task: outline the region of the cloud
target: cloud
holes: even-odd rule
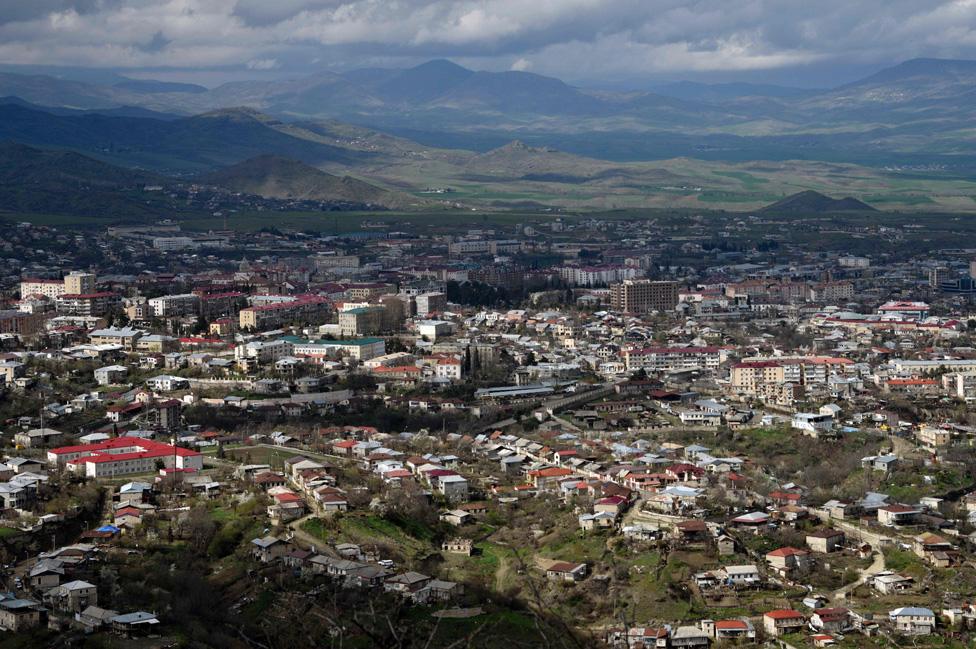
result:
[[[473,62],[489,69],[522,69],[575,78],[788,69],[804,65],[887,64],[916,56],[976,58],[976,0],[818,0],[611,0],[273,0],[0,0],[0,62],[133,68],[279,70],[281,74],[307,72],[317,58],[332,69],[376,64],[407,65],[437,56]]]
[[[532,62],[525,58],[519,58],[510,65],[510,70],[515,71],[528,71],[532,66]]]
[[[273,58],[266,58],[264,59],[254,59],[247,62],[246,67],[252,70],[259,70],[266,71],[275,69],[279,67],[279,62]]]

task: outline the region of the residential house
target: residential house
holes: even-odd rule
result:
[[[763,625],[766,632],[769,636],[777,637],[788,634],[802,632],[807,624],[806,618],[803,614],[791,609],[780,609],[767,612],[763,615]]]

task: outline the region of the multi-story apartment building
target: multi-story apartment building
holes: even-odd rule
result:
[[[678,305],[678,282],[668,281],[637,280],[632,279],[610,285],[610,305],[612,310],[628,313],[649,313],[655,311],[671,311]]]
[[[121,303],[119,296],[111,292],[96,292],[94,293],[66,293],[57,298],[56,309],[59,315],[76,316],[103,316],[119,307]]]
[[[41,295],[53,300],[65,293],[64,281],[55,279],[42,279],[31,278],[20,281],[20,297],[25,300],[28,296],[37,295]]]
[[[424,293],[416,296],[415,300],[416,306],[416,315],[425,317],[435,312],[440,312],[445,310],[447,306],[447,296],[443,293],[436,292],[434,293]]]
[[[79,271],[74,271],[65,276],[63,281],[64,285],[64,294],[77,295],[91,294],[96,292],[96,274]]]
[[[330,302],[327,298],[314,295],[304,295],[282,301],[252,306],[242,309],[239,314],[239,325],[241,329],[261,330],[275,327],[296,319],[314,320],[327,314]]]
[[[604,265],[602,266],[564,266],[559,269],[560,277],[570,285],[590,287],[605,285],[623,280],[631,279],[638,276],[640,272],[639,268],[621,265]]]
[[[42,329],[44,321],[44,316],[40,313],[25,313],[18,310],[0,310],[0,334],[8,334],[31,335],[37,333]]]
[[[325,340],[311,341],[298,338],[289,337],[283,339],[291,344],[291,354],[298,357],[307,359],[312,362],[320,362],[346,356],[358,361],[365,361],[381,356],[385,354],[385,341],[380,338],[360,338],[348,340]]]
[[[194,291],[195,294],[199,296],[199,311],[201,316],[208,320],[217,317],[221,317],[230,316],[236,314],[239,305],[243,302],[244,294],[238,291],[233,291],[214,293],[210,293]]]
[[[150,299],[148,302],[152,315],[159,318],[169,318],[190,316],[199,314],[200,299],[196,294],[189,293],[185,294],[169,295]]]
[[[368,335],[382,332],[386,310],[383,306],[366,306],[343,311],[338,314],[338,322],[341,335],[349,336]]]
[[[720,347],[650,347],[648,348],[628,348],[623,350],[622,355],[628,371],[643,369],[653,371],[668,371],[701,369],[712,370],[717,369],[726,357],[726,352]]]

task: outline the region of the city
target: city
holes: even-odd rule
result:
[[[0,0],[0,649],[965,649],[976,647],[976,22],[976,1],[778,0]]]
[[[5,239],[7,307],[1,314],[4,388],[3,574],[9,593],[0,598],[0,626],[20,634],[94,634],[170,642],[189,629],[229,643],[312,633],[379,644],[395,643],[406,622],[426,640],[462,636],[488,624],[496,637],[536,633],[570,646],[703,646],[783,640],[789,646],[875,646],[966,637],[975,621],[972,553],[976,545],[976,419],[968,405],[976,395],[973,304],[976,249],[933,248],[903,227],[875,226],[910,254],[846,245],[824,251],[818,231],[839,226],[809,218],[803,241],[767,234],[749,241],[764,215],[650,220],[609,215],[550,215],[511,225],[485,220],[418,228],[406,217],[374,217],[367,229],[338,235],[288,231],[184,232],[174,223],[79,231],[21,223]],[[227,613],[201,608],[196,598],[219,598]],[[17,255],[27,248],[50,251],[26,264]],[[146,570],[171,561],[165,579]],[[338,612],[313,614],[327,600]]]

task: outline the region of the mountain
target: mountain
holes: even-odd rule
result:
[[[958,128],[966,128],[976,114],[976,61],[932,59],[914,59],[886,69],[863,79],[800,101],[795,107],[803,111],[820,111],[820,119],[859,121],[870,119],[876,122],[886,121],[902,128],[913,127],[916,132],[923,128],[925,132],[949,132]]]
[[[229,109],[173,120],[117,116],[90,113],[57,115],[16,104],[0,105],[0,140],[12,140],[33,146],[69,148],[121,165],[143,167],[167,173],[198,172],[235,163],[244,159],[267,153],[273,153],[315,164],[326,162],[352,164],[370,155],[364,152],[347,150],[327,143],[300,138],[279,130],[285,126],[282,122],[248,109]]]
[[[197,94],[207,92],[207,87],[194,84],[167,82],[153,80],[131,79],[127,79],[113,85],[114,88],[121,89],[130,92],[150,94],[159,93],[184,93]]]
[[[0,98],[0,105],[15,105],[35,111],[39,111],[61,116],[79,116],[87,114],[95,114],[120,117],[139,117],[166,120],[178,119],[182,116],[158,112],[136,106],[125,106],[97,109],[76,109],[53,106],[44,106],[32,103],[15,96],[8,96]]]
[[[156,174],[114,166],[71,151],[39,149],[12,142],[1,142],[0,147],[0,211],[12,213],[30,213],[61,214],[89,217],[136,216],[158,214],[147,202],[147,195],[142,190],[145,185],[165,184],[172,181]]]
[[[111,92],[104,87],[80,81],[66,80],[44,75],[30,75],[0,72],[0,96],[14,96],[35,104],[70,108],[89,109],[118,107],[120,103],[113,98]]]
[[[339,177],[324,172],[300,162],[276,155],[262,155],[205,175],[199,178],[199,182],[233,191],[270,198],[345,202],[399,209],[417,205],[423,202],[411,196],[389,191],[348,176]]]
[[[861,80],[847,84],[841,88],[853,88],[886,84],[893,84],[902,85],[907,82],[917,86],[929,86],[933,81],[941,85],[946,81],[970,85],[976,77],[976,61],[926,58],[918,58],[906,61],[899,64],[882,70]]]
[[[396,103],[407,103],[426,102],[435,100],[471,78],[476,73],[463,67],[446,60],[434,60],[412,68],[401,70],[375,69],[355,70],[341,75],[351,82],[364,88],[374,95],[386,101]]]
[[[824,91],[749,84],[667,84],[652,91],[612,92],[575,87],[555,78],[524,72],[477,72],[443,59],[405,69],[370,68],[339,73],[322,72],[296,79],[232,82],[213,88],[144,80],[117,79],[111,83],[93,83],[41,74],[0,73],[0,96],[15,96],[34,104],[104,112],[117,110],[132,118],[136,109],[187,115],[225,115],[231,106],[274,116],[278,124],[207,121],[223,130],[214,138],[175,119],[176,140],[167,129],[132,123],[119,132],[105,132],[105,124],[75,123],[64,129],[53,123],[53,133],[16,133],[16,125],[0,125],[0,135],[39,145],[67,146],[122,162],[175,171],[199,171],[271,152],[314,165],[358,163],[368,151],[330,150],[327,136],[285,125],[333,120],[400,135],[435,147],[489,151],[516,137],[530,144],[613,160],[652,160],[684,156],[725,161],[806,159],[887,166],[951,168],[955,174],[969,174],[976,166],[976,62],[916,58],[852,83]],[[203,138],[200,150],[194,152],[190,136]],[[148,142],[140,137],[148,126]]]
[[[837,212],[867,211],[874,212],[878,210],[863,202],[850,197],[835,199],[815,191],[808,190],[794,194],[761,209],[761,213],[786,214],[817,214]]]

